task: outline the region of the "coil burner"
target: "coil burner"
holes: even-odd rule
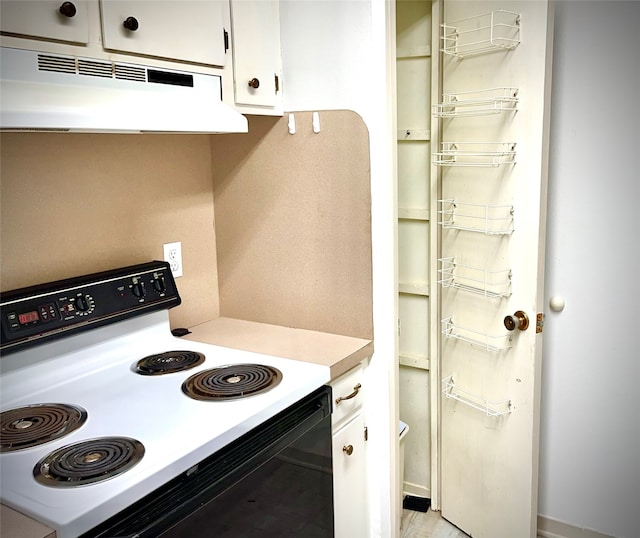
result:
[[[145,375],[160,375],[182,371],[195,367],[203,363],[205,359],[204,355],[200,353],[191,351],[170,351],[163,353],[150,355],[139,360],[136,365],[135,371],[140,374]]]
[[[233,364],[203,371],[189,377],[182,385],[183,392],[190,397],[197,400],[211,400],[236,399],[251,396],[268,390],[278,385],[282,378],[282,373],[277,369],[269,366],[257,364]]]
[[[83,408],[67,404],[51,403],[30,405],[5,411],[0,414],[0,452],[10,452],[41,445],[64,436],[77,429],[86,421],[87,413]]]
[[[54,487],[74,487],[93,483],[112,478],[130,469],[140,461],[144,454],[144,446],[137,440],[125,437],[106,437],[92,439],[65,446],[51,453],[41,460],[34,468],[33,473],[36,480],[43,485]]]

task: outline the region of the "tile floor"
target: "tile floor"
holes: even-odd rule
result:
[[[427,513],[408,510],[404,509],[402,515],[402,525],[401,538],[469,538],[469,536],[441,517],[439,512],[434,512],[428,509]]]

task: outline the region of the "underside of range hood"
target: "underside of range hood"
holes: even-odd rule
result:
[[[242,133],[248,131],[248,123],[246,118],[222,102],[221,77],[213,75],[155,68],[137,64],[115,62],[2,47],[0,51],[0,128],[4,131],[120,132]]]

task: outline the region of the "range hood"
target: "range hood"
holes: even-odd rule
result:
[[[222,89],[220,76],[156,68],[143,65],[0,47],[0,128],[5,131],[128,132],[239,133],[248,132],[248,123],[246,118],[222,102]]]

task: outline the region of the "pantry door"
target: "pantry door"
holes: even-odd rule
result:
[[[546,0],[507,1],[443,0],[440,50],[442,92],[434,109],[441,135],[431,159],[440,181],[439,221],[440,225],[439,279],[441,320],[439,379],[432,387],[440,392],[440,505],[442,516],[475,538],[520,538],[536,536],[540,389],[543,316],[543,290],[552,36],[552,8]]]

